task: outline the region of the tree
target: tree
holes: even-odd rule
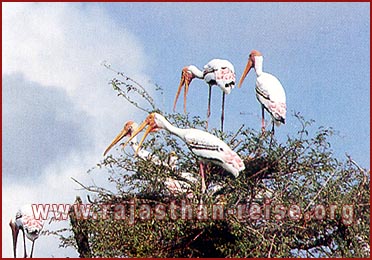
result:
[[[94,186],[80,185],[90,193],[89,198],[91,205],[90,217],[86,219],[73,219],[71,228],[76,234],[63,238],[62,246],[78,246],[73,237],[78,237],[77,225],[84,226],[84,234],[88,232],[90,256],[95,257],[355,257],[367,257],[369,253],[369,189],[370,181],[369,170],[363,169],[348,154],[343,161],[335,158],[329,140],[334,133],[333,128],[319,127],[312,132],[314,121],[306,121],[300,113],[293,113],[302,126],[294,136],[287,136],[285,143],[279,143],[269,131],[264,133],[243,126],[235,132],[224,132],[214,129],[210,131],[231,146],[244,160],[246,168],[236,179],[218,166],[211,164],[207,170],[206,183],[220,183],[223,187],[215,193],[200,194],[200,182],[190,183],[190,192],[171,194],[163,184],[168,177],[188,182],[180,176],[180,172],[190,172],[198,176],[197,160],[179,139],[164,131],[156,133],[144,144],[144,148],[165,163],[172,151],[179,155],[177,169],[172,168],[165,164],[158,165],[150,159],[145,160],[124,152],[117,157],[109,156],[96,166],[93,171],[108,171],[108,180],[116,186],[116,191],[110,191]],[[123,79],[114,78],[110,83],[118,93],[135,106],[148,112],[156,110],[153,99],[140,84],[119,72]],[[171,114],[157,110],[173,124],[181,128],[190,127],[203,129],[205,122],[198,117],[179,114]],[[151,109],[145,109],[130,97],[136,93],[151,105]]]

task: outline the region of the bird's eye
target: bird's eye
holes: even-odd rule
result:
[[[221,147],[220,146],[219,151],[223,152],[225,150]]]

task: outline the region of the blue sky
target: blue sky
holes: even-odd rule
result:
[[[331,141],[335,154],[342,161],[346,151],[363,167],[370,169],[370,3],[64,3],[52,4],[2,3],[3,9],[2,27],[3,31],[2,76],[3,140],[3,256],[11,256],[10,230],[6,224],[16,208],[26,203],[43,202],[71,203],[77,194],[83,194],[69,177],[74,177],[84,182],[107,185],[107,176],[89,175],[85,172],[102,159],[102,152],[128,119],[143,120],[146,115],[130,106],[117,96],[107,83],[114,75],[99,64],[105,59],[114,67],[147,86],[161,109],[170,113],[183,66],[193,64],[201,68],[212,58],[229,59],[234,65],[238,79],[246,64],[250,50],[257,49],[264,55],[264,71],[277,75],[286,90],[288,111],[287,124],[277,129],[276,134],[280,141],[297,131],[300,126],[291,115],[294,111],[300,112],[307,119],[315,119],[315,126],[330,126],[339,132]],[[260,107],[254,95],[255,74],[250,72],[241,89],[235,89],[226,97],[225,130],[235,131],[242,123],[257,130],[260,126]],[[188,113],[205,117],[207,104],[207,86],[203,81],[193,80],[189,90]],[[46,257],[77,256],[75,252],[58,248],[58,241],[43,237],[36,243],[35,256]],[[211,127],[219,127],[221,92],[218,88],[213,88]],[[148,82],[156,83],[164,89],[164,95],[160,96]],[[182,112],[182,102],[178,102],[177,111]]]

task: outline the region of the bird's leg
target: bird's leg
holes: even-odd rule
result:
[[[210,112],[211,96],[211,90],[212,86],[210,84],[209,86],[208,101],[208,105],[207,116],[206,129],[208,129],[208,125],[209,119],[211,113]]]
[[[23,228],[22,229],[23,235],[24,249],[24,258],[27,258],[26,244],[25,239],[25,232]]]
[[[223,133],[224,118],[224,113],[225,97],[225,92],[223,92],[222,97],[222,107],[221,122],[221,130]]]
[[[272,140],[274,133],[274,118],[272,121],[272,129],[270,137],[269,150],[271,149],[272,144]]]
[[[202,193],[205,193],[206,188],[205,179],[204,173],[203,164],[204,163],[200,162],[200,173],[202,181]]]
[[[17,240],[19,232],[19,228],[11,221],[9,224],[12,230],[13,246],[14,258],[16,258],[16,254]]]
[[[264,107],[262,104],[262,120],[261,125],[262,131],[264,134],[265,129],[265,125],[264,114]]]
[[[33,240],[32,245],[30,256],[31,259],[33,255],[34,246],[35,240]]]

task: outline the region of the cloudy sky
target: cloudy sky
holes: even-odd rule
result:
[[[101,66],[102,61],[107,60],[116,68],[142,83],[154,95],[158,106],[165,111],[171,110],[182,67],[192,64],[201,67],[213,58],[228,59],[234,64],[238,79],[242,73],[250,51],[257,48],[264,56],[264,71],[272,73],[280,79],[286,91],[288,112],[287,124],[275,131],[280,140],[298,131],[300,126],[292,114],[299,111],[307,119],[314,119],[316,126],[332,126],[339,132],[331,141],[337,157],[343,160],[345,151],[364,167],[370,168],[370,99],[370,3],[52,3],[2,3],[2,83],[2,183],[3,257],[12,257],[10,231],[7,224],[19,206],[29,203],[71,203],[77,195],[83,195],[71,177],[88,184],[95,183],[107,187],[107,176],[86,172],[102,159],[102,153],[128,119],[143,120],[146,115],[128,104],[114,92],[107,82],[116,75]],[[235,131],[241,124],[260,129],[260,107],[254,95],[255,77],[253,73],[248,75],[242,88],[236,89],[226,98],[225,129]],[[205,82],[194,80],[189,91],[188,109],[191,115],[206,116],[207,88]],[[42,237],[36,242],[35,257],[55,257],[78,256],[73,250],[58,249],[58,240],[49,237]],[[215,87],[212,96],[211,127],[219,127],[221,92]],[[158,84],[165,90],[161,96],[149,82]],[[60,224],[52,224],[49,228],[56,228]],[[182,101],[177,109],[182,112]]]

